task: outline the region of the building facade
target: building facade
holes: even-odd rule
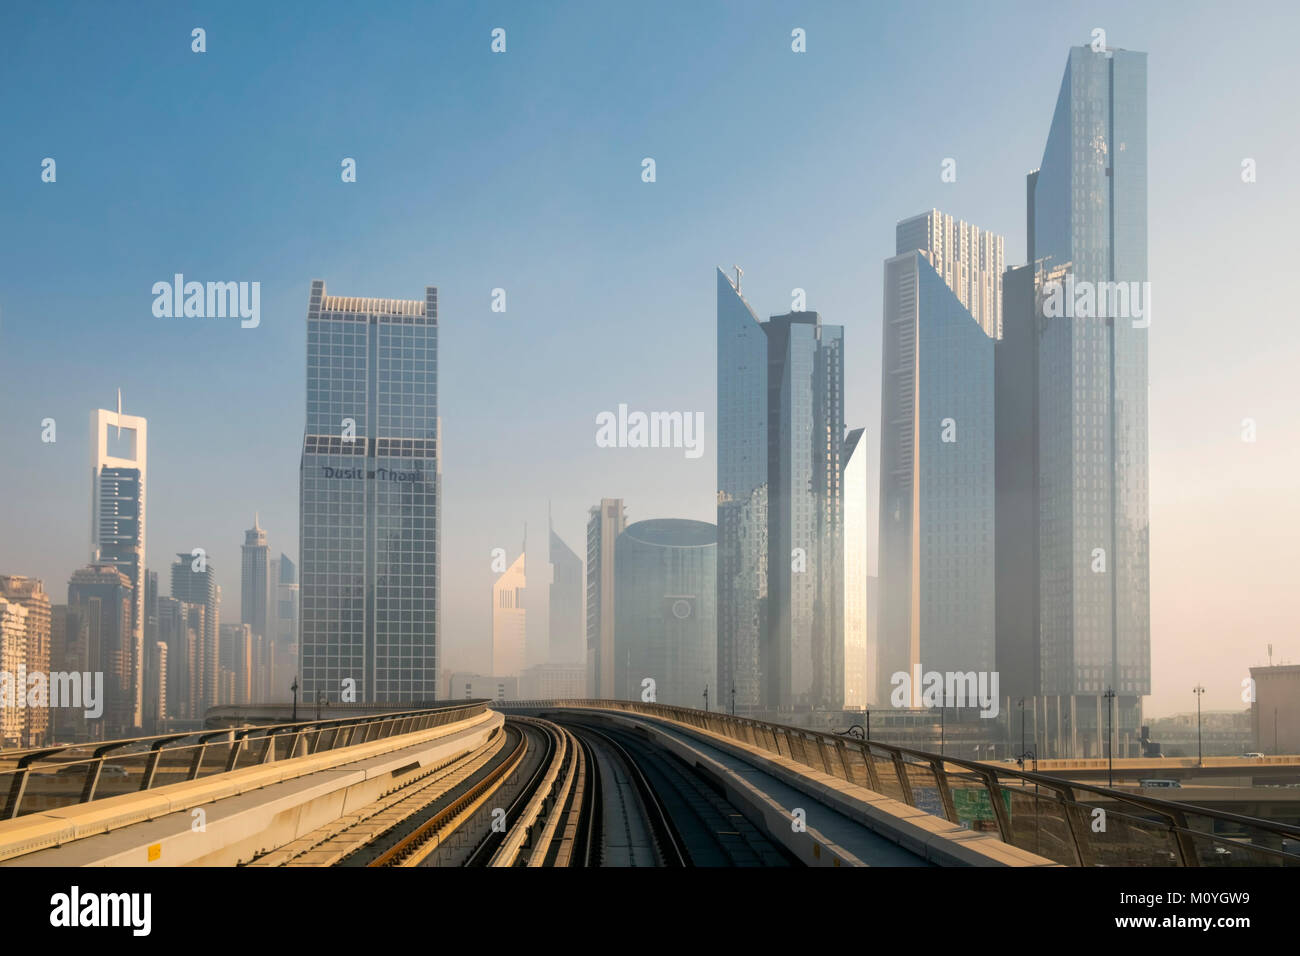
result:
[[[312,282],[307,318],[307,417],[300,471],[300,602],[299,653],[303,693],[310,701],[323,692],[329,700],[340,700],[350,687],[359,703],[386,703],[436,698],[441,601],[440,584],[441,467],[437,397],[438,326],[437,289],[428,286],[422,301],[328,296],[323,280]]]
[[[51,669],[51,602],[40,580],[16,575],[0,575],[0,596],[26,609],[25,622],[26,627],[24,660],[26,675],[43,674],[48,683]],[[23,710],[23,738],[27,746],[40,746],[48,737],[50,722],[50,709],[48,705],[25,706]]]
[[[585,669],[585,626],[584,573],[582,560],[558,535],[548,521],[549,560],[551,567],[551,579],[549,589],[549,646],[547,659],[549,663],[576,665]]]
[[[587,675],[590,698],[613,699],[618,694],[615,673],[614,632],[616,618],[615,585],[616,542],[626,527],[626,514],[622,499],[603,498],[599,505],[590,509],[587,530],[586,597]]]
[[[917,240],[934,235],[909,219],[897,228],[897,255],[885,262],[880,465],[878,667],[876,698],[890,700],[894,675],[930,671],[993,672],[995,668],[994,511],[994,339],[988,330],[999,326],[988,310],[1001,311],[1001,275],[994,282],[984,263],[1001,263],[1003,239],[963,223],[944,227],[943,235],[970,233],[982,238],[963,247],[965,260],[942,248],[916,247]],[[962,295],[985,311],[982,324],[962,300]],[[951,218],[930,212],[921,222],[951,222]],[[961,280],[955,290],[947,279]]]
[[[144,418],[122,414],[119,391],[118,410],[95,409],[90,418],[92,479],[91,500],[91,563],[110,563],[126,576],[131,586],[131,618],[129,646],[127,650],[132,698],[131,726],[137,728],[143,723],[144,634],[147,616],[146,609],[145,567],[147,463],[147,423]]]
[[[190,553],[181,552],[171,567],[171,590],[173,598],[190,605],[202,607],[202,631],[193,658],[195,679],[190,688],[192,699],[186,703],[192,717],[201,718],[207,708],[218,706],[220,699],[221,664],[220,645],[220,589],[217,585],[215,571],[211,563]]]
[[[494,675],[518,677],[527,666],[527,615],[525,603],[526,581],[526,554],[523,550],[518,557],[492,585],[492,648],[493,670]]]
[[[843,451],[843,562],[844,574],[843,625],[843,659],[844,663],[843,704],[844,709],[861,709],[874,702],[876,668],[869,651],[868,595],[867,548],[869,496],[865,429],[854,429],[846,435]]]
[[[1028,179],[1028,258],[1034,273],[1037,326],[1039,658],[1044,755],[1099,756],[1105,752],[1107,710],[1114,708],[1115,755],[1135,753],[1142,697],[1150,693],[1147,319],[1137,314],[1139,300],[1149,306],[1147,239],[1146,53],[1079,46],[1070,51],[1041,165]],[[1062,289],[1081,293],[1064,315],[1059,307]],[[1120,309],[1112,292],[1122,284],[1126,295]],[[1084,290],[1092,292],[1091,305],[1081,297]]]
[[[253,634],[264,638],[271,636],[270,581],[270,558],[265,529],[261,528],[256,514],[253,528],[246,530],[244,543],[241,550],[241,623],[247,625]]]
[[[139,725],[135,720],[135,703],[139,696],[133,682],[135,671],[133,664],[134,641],[132,631],[135,602],[133,589],[129,578],[113,564],[106,563],[86,566],[74,573],[69,583],[67,606],[85,616],[89,627],[89,649],[88,672],[103,674],[102,716],[88,721],[88,731],[94,739],[111,739],[130,736]]]

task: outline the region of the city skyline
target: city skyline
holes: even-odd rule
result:
[[[510,429],[510,456],[531,455],[539,464],[535,487],[495,526],[484,504],[511,491],[501,476],[507,453],[483,441],[491,421],[510,422],[506,409],[539,392],[537,378],[512,383],[523,357],[564,359],[551,371],[567,383],[579,381],[570,362],[588,359],[558,355],[577,335],[542,337],[531,316],[541,314],[528,280],[491,279],[491,269],[458,267],[454,257],[418,269],[408,260],[344,265],[303,263],[305,249],[297,245],[291,270],[234,264],[183,270],[207,278],[264,278],[263,321],[258,331],[220,323],[155,320],[148,311],[147,285],[178,270],[155,251],[137,263],[120,262],[122,275],[106,284],[109,307],[135,335],[147,330],[163,348],[231,363],[253,351],[256,374],[288,383],[269,392],[270,415],[259,398],[254,414],[232,390],[197,389],[174,356],[148,371],[131,356],[116,370],[87,369],[86,349],[102,334],[87,323],[85,341],[46,342],[34,307],[36,287],[5,280],[0,331],[5,372],[13,372],[13,412],[0,427],[19,457],[18,474],[4,479],[8,495],[53,503],[84,495],[84,438],[77,423],[120,384],[128,407],[151,421],[150,551],[156,555],[207,546],[232,609],[238,572],[235,536],[250,510],[261,510],[273,540],[289,554],[296,539],[291,462],[285,470],[283,452],[261,453],[292,438],[303,383],[284,369],[296,367],[302,346],[286,347],[283,329],[301,322],[301,296],[311,274],[330,274],[352,292],[374,294],[439,280],[457,317],[455,340],[443,344],[465,366],[443,375],[443,404],[458,420],[448,436],[448,498],[456,500],[462,516],[449,519],[448,536],[463,559],[449,590],[471,591],[490,576],[490,548],[507,544],[520,520],[540,517],[540,504],[557,490],[557,527],[565,539],[578,541],[586,504],[607,495],[621,495],[637,518],[667,516],[712,520],[708,444],[701,464],[654,452],[597,450],[591,440],[593,415],[624,400],[635,406],[710,410],[709,379],[707,270],[718,260],[748,267],[746,291],[755,301],[780,302],[794,285],[808,288],[809,306],[845,322],[851,354],[846,360],[848,423],[867,425],[872,444],[870,404],[878,353],[867,349],[879,300],[873,276],[891,224],[921,208],[936,206],[1006,234],[1014,248],[1023,218],[1023,175],[1034,163],[1059,76],[1061,50],[1085,40],[1095,18],[1105,19],[1113,43],[1162,55],[1163,77],[1153,70],[1151,118],[1152,178],[1152,273],[1161,307],[1152,332],[1152,465],[1153,713],[1180,710],[1195,673],[1232,673],[1211,686],[1205,703],[1235,704],[1247,666],[1263,659],[1265,642],[1275,642],[1289,658],[1286,624],[1295,617],[1295,600],[1282,585],[1281,555],[1267,540],[1275,528],[1295,527],[1296,511],[1284,488],[1295,459],[1294,424],[1280,415],[1284,407],[1280,358],[1295,332],[1270,318],[1285,310],[1269,307],[1268,290],[1240,290],[1227,278],[1249,260],[1267,272],[1274,260],[1263,235],[1239,235],[1238,249],[1216,249],[1218,265],[1172,240],[1177,200],[1192,177],[1221,182],[1240,216],[1262,215],[1260,202],[1284,209],[1295,187],[1258,119],[1270,97],[1266,90],[1234,113],[1231,122],[1245,145],[1217,145],[1187,164],[1169,162],[1189,141],[1176,124],[1189,118],[1189,106],[1162,110],[1156,106],[1197,101],[1197,113],[1207,109],[1195,91],[1223,76],[1223,58],[1201,65],[1203,79],[1176,68],[1167,54],[1174,42],[1117,9],[1111,14],[1078,15],[1063,27],[1033,23],[1015,37],[1033,36],[1042,47],[1016,73],[1033,70],[1033,103],[991,122],[1008,141],[999,155],[924,142],[911,148],[895,167],[879,166],[879,181],[897,188],[888,215],[876,207],[859,215],[852,254],[826,256],[818,270],[808,267],[815,256],[793,255],[781,266],[780,246],[738,241],[757,220],[740,216],[723,233],[710,212],[705,212],[707,251],[692,242],[666,264],[670,275],[635,282],[672,289],[646,298],[646,315],[675,302],[679,317],[664,328],[665,343],[648,336],[640,363],[675,362],[671,388],[656,387],[641,372],[597,373],[580,394],[538,406],[526,429]],[[0,529],[0,571],[39,577],[54,595],[80,563],[67,545],[84,532],[84,519],[47,504],[42,515],[6,509]],[[1269,354],[1239,337],[1210,339],[1201,317],[1222,312],[1238,293],[1276,347]],[[475,663],[469,641],[481,643],[487,629],[483,611],[455,609],[456,630],[466,644],[446,647],[466,669]],[[607,279],[592,277],[584,267],[559,297],[571,303],[599,302],[612,291]],[[488,292],[499,285],[510,295],[504,338],[482,330],[492,319]],[[1216,194],[1198,208],[1206,229],[1228,228],[1234,220]],[[477,351],[506,357],[508,374],[493,378],[468,357]],[[65,368],[76,377],[55,397],[32,376],[31,366],[44,378]],[[1248,186],[1238,178],[1241,156],[1261,154],[1261,180]],[[197,437],[205,435],[230,450],[232,467],[218,467]],[[16,275],[47,276],[50,269],[15,249]],[[1262,63],[1275,50],[1263,21],[1250,32]],[[38,422],[49,415],[60,424],[57,443],[40,445]],[[576,460],[560,469],[538,443],[550,439]],[[947,185],[939,177],[941,159],[957,153],[959,178]],[[1260,422],[1258,442],[1243,444],[1238,434],[1244,417]],[[80,189],[68,163],[61,161],[59,182],[50,189]],[[810,19],[811,55],[832,39]],[[543,255],[538,264],[512,267],[512,274],[536,277],[535,269],[556,267]],[[191,516],[187,503],[197,496],[213,503],[209,513]],[[660,156],[660,181],[647,189],[670,186],[672,165]],[[26,198],[15,209],[20,229],[36,209]],[[1197,612],[1179,610],[1189,590],[1203,599]],[[276,348],[240,339],[274,331]],[[1178,323],[1178,333],[1161,336],[1162,316]],[[1194,15],[1182,27],[1190,37],[1205,24]],[[52,316],[67,315],[70,305],[55,295]],[[29,559],[14,543],[40,541]],[[674,209],[705,207],[673,195]],[[653,144],[627,154],[634,167]],[[717,423],[706,419],[706,442],[714,441]],[[594,477],[573,483],[573,473],[591,469]],[[512,244],[508,257],[522,263],[523,250]],[[1219,122],[1228,123],[1221,96],[1217,100]],[[682,282],[688,257],[695,278]],[[839,185],[853,181],[838,164]],[[1023,253],[1012,248],[1006,260],[1023,261]],[[229,490],[233,471],[240,479],[238,493]],[[956,37],[960,21],[939,35]],[[361,155],[362,185],[366,184],[367,159]],[[274,412],[277,403],[291,409],[282,417]],[[771,178],[776,170],[768,164],[759,173]],[[726,194],[727,212],[739,200]],[[1204,653],[1187,655],[1187,642]],[[654,471],[653,484],[637,473]],[[15,181],[29,175],[16,165]],[[526,44],[511,49],[527,57]]]

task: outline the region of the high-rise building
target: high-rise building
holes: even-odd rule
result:
[[[197,698],[194,688],[198,685],[198,654],[203,636],[202,616],[205,609],[200,605],[192,605],[170,597],[159,597],[158,602],[159,640],[167,645],[167,670],[166,677],[167,705],[166,716],[193,720],[202,713],[196,714],[191,706]],[[191,629],[191,617],[195,626]]]
[[[603,498],[599,505],[590,509],[587,531],[586,595],[587,677],[590,697],[613,700],[617,695],[614,654],[616,541],[626,527],[626,514],[622,498]]]
[[[739,268],[735,285],[718,269],[718,586],[719,678],[729,697],[734,686],[737,709],[782,710],[840,707],[843,689],[843,564],[842,445],[844,436],[843,335],[841,326],[824,325],[816,312],[796,311],[760,322],[741,294]]]
[[[270,613],[268,605],[270,596],[270,561],[265,530],[260,527],[256,513],[253,528],[245,531],[245,540],[241,550],[241,623],[248,625],[252,634],[266,638],[270,632]]]
[[[87,679],[94,680],[91,670],[91,642],[90,619],[84,608],[63,604],[51,606],[50,668],[52,672],[75,673],[82,675],[82,687],[86,686]],[[52,743],[72,743],[89,741],[91,737],[84,706],[51,708],[49,738]]]
[[[990,339],[1001,338],[1002,307],[1005,241],[1003,237],[933,209],[900,222],[896,226],[896,254],[901,255],[912,250],[921,251],[958,300]]]
[[[710,694],[710,709],[723,709],[727,702],[716,681],[716,527],[709,523],[680,519],[656,519],[629,524],[617,540],[615,555],[615,695],[620,700],[641,700],[647,688],[653,685],[656,703],[703,709],[706,688]]]
[[[898,224],[896,256],[885,262],[879,520],[879,663],[877,699],[890,700],[893,674],[926,671],[992,672],[995,668],[994,593],[994,336],[1001,311],[1001,278],[989,274],[1002,260],[1003,239],[934,212]],[[917,241],[936,241],[936,236],[978,236],[970,242],[921,247]],[[984,314],[982,323],[966,303],[978,304]],[[943,229],[918,229],[918,223],[941,223]]]
[[[157,641],[150,646],[148,665],[146,672],[149,676],[148,685],[145,690],[145,725],[150,734],[160,734],[165,732],[167,716],[167,659],[168,647],[165,642]]]
[[[0,746],[19,747],[24,746],[26,688],[19,676],[24,672],[27,650],[27,609],[20,604],[0,597],[0,690],[4,691],[0,704]]]
[[[307,415],[300,471],[300,680],[305,698],[339,700],[345,688],[354,688],[358,703],[411,702],[436,698],[440,609],[440,453],[437,396],[437,289],[428,286],[422,301],[328,296],[322,280],[312,282],[307,318]]]
[[[221,661],[220,650],[220,589],[217,585],[213,565],[203,557],[195,557],[190,553],[180,552],[171,568],[171,590],[173,598],[203,608],[201,637],[195,651],[195,683],[191,685],[192,700],[187,704],[193,718],[202,718],[208,708],[218,706]]]
[[[768,341],[768,462],[769,628],[764,670],[766,704],[784,711],[807,708],[836,709],[843,705],[843,558],[842,449],[844,437],[843,327],[823,324],[818,313],[804,311],[771,317],[764,325]]]
[[[523,550],[510,567],[497,578],[492,587],[492,647],[493,675],[519,677],[527,665],[526,609],[525,604],[526,576],[525,553]]]
[[[848,432],[843,445],[843,497],[844,587],[843,652],[844,668],[843,707],[848,708],[864,708],[874,701],[876,688],[872,682],[876,670],[868,656],[869,627],[868,622],[867,570],[868,498],[867,452],[865,429],[860,428]]]
[[[122,414],[120,391],[117,410],[96,409],[90,414],[92,472],[91,515],[91,563],[111,563],[126,576],[132,589],[131,617],[128,653],[129,680],[132,690],[131,726],[140,727],[143,719],[144,632],[146,623],[145,552],[146,529],[147,445],[147,423],[144,418]]]
[[[559,536],[550,523],[548,512],[549,554],[552,575],[549,590],[549,645],[547,663],[585,665],[584,581],[582,560]]]
[[[220,669],[223,686],[228,683],[227,697],[218,701],[219,705],[246,705],[253,702],[254,663],[255,659],[255,636],[248,624],[236,624],[222,625],[220,629]]]
[[[282,553],[278,559],[272,562],[272,577],[276,596],[272,644],[269,650],[271,664],[267,684],[266,701],[281,702],[291,699],[290,687],[297,672],[298,648],[299,589],[295,563]]]
[[[51,629],[51,604],[40,580],[16,575],[0,575],[0,596],[25,608],[25,668],[27,675],[40,674],[48,684],[50,671]],[[47,706],[29,704],[23,708],[23,738],[28,746],[39,746],[45,742],[49,733],[50,713],[47,696]]]
[[[112,563],[93,564],[74,572],[68,587],[68,607],[85,615],[89,625],[89,672],[103,674],[102,717],[88,721],[91,737],[110,739],[129,736],[140,724],[134,720],[135,701],[142,697],[134,686],[132,620],[136,604],[130,579]]]
[[[768,631],[768,417],[767,336],[759,320],[741,293],[739,268],[734,286],[721,269],[717,270],[717,526],[718,530],[717,571],[718,680],[729,701],[733,696],[738,712],[752,711],[764,707],[762,657]]]
[[[1036,340],[1038,521],[1028,532],[1037,536],[1040,699],[1035,702],[1043,756],[1099,756],[1105,753],[1107,713],[1113,714],[1116,756],[1136,753],[1143,695],[1150,693],[1150,650],[1147,332],[1150,304],[1147,265],[1146,53],[1079,46],[1070,51],[1041,164],[1028,178],[1028,259],[1033,272]],[[1062,308],[1062,291],[1072,299]]]

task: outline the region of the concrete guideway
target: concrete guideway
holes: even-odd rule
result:
[[[1052,861],[1007,844],[992,836],[963,828],[927,812],[770,752],[660,717],[592,709],[586,711],[621,727],[649,733],[653,741],[723,788],[727,798],[757,826],[799,860],[810,866],[1058,866]],[[805,809],[804,829],[794,828],[794,809]]]
[[[270,849],[281,847],[346,814],[381,799],[386,794],[481,747],[505,725],[502,714],[486,710],[466,720],[307,756],[298,756],[189,781],[29,815],[0,823],[0,865],[30,866],[144,865],[238,865]]]

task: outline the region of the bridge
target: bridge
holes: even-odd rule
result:
[[[626,701],[567,700],[516,702],[456,701],[399,711],[355,711],[325,719],[283,721],[275,709],[256,714],[263,723],[236,723],[239,714],[223,712],[206,731],[0,753],[0,866],[254,866],[258,867],[571,866],[911,866],[1078,867],[1149,866],[1300,866],[1300,793],[1280,788],[1270,820],[1184,799],[1182,790],[1145,791],[1066,778],[1089,767],[1021,769],[712,712]]]

